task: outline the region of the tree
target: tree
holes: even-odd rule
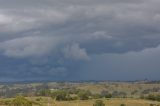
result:
[[[64,91],[57,91],[59,92],[55,92],[57,93],[56,96],[56,100],[60,101],[67,100],[66,96],[67,98],[67,93]]]
[[[39,96],[50,96],[51,92],[51,91],[47,89],[43,89],[37,92],[38,97]]]
[[[88,92],[84,91],[79,91],[78,96],[80,100],[88,100],[89,99]]]
[[[102,100],[96,100],[94,104],[92,105],[95,106],[105,106],[105,105]]]
[[[12,105],[15,106],[32,106],[32,102],[28,100],[22,96],[17,96],[14,100],[13,98]]]
[[[112,93],[111,95],[108,91],[103,90],[101,93],[101,96],[107,98],[111,98],[112,97]]]
[[[159,95],[154,94],[150,94],[145,98],[149,100],[160,101],[160,95],[158,94]]]
[[[58,101],[61,101],[72,100],[71,96],[68,94],[69,93],[63,90],[58,90],[54,92],[52,92],[52,98],[53,98]]]
[[[94,99],[98,99],[104,97],[100,94],[93,94],[92,97]]]

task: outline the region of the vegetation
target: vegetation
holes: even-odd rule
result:
[[[127,106],[125,104],[121,104],[120,106]]]
[[[16,106],[32,106],[32,102],[28,100],[22,96],[18,96],[14,99],[13,100],[11,103],[11,105]]]
[[[105,106],[105,105],[102,100],[96,100],[94,104],[92,105],[95,106]]]
[[[101,93],[101,96],[107,98],[111,98],[112,96],[112,94],[107,91],[103,90]]]
[[[89,98],[90,95],[91,97],[91,93],[88,91],[84,91],[82,90],[78,92],[78,96],[80,100],[88,100]]]
[[[156,101],[160,101],[160,94],[149,94],[146,98],[146,99]]]
[[[55,106],[77,106],[75,105],[84,106],[136,106],[160,106],[160,83],[156,83],[136,82],[82,82],[75,83],[69,82],[62,82],[58,83],[54,82],[49,82],[51,83],[42,83],[20,84],[4,84],[6,85],[0,84],[0,97],[3,98],[7,98],[5,99],[0,99],[0,106],[46,106],[49,104]],[[21,96],[17,96],[14,98],[15,95],[23,95]]]

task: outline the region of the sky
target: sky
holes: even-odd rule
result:
[[[0,81],[22,81],[45,80],[62,81],[92,80],[141,80],[145,79],[154,80],[160,80],[160,6],[160,0],[0,0]]]

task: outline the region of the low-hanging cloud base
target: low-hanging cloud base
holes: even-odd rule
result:
[[[74,0],[32,0],[6,0],[4,1],[0,1],[0,81],[14,81],[37,80],[134,80],[147,78],[153,80],[159,80],[160,68],[159,61],[160,63],[160,55],[159,57],[160,49],[160,13],[159,9],[160,0],[140,0],[136,1],[130,0],[98,0],[80,0],[82,1]]]

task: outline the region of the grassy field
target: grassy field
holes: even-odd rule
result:
[[[160,102],[152,101],[138,99],[122,98],[117,98],[113,99],[102,99],[106,106],[120,106],[121,104],[125,104],[127,106],[150,106],[150,104],[160,105]],[[49,98],[49,100],[46,96],[46,98],[43,98],[39,103],[43,104],[41,105],[44,106],[93,106],[93,105],[96,100],[85,100],[81,101],[83,100],[68,101],[64,101],[58,102],[60,101],[54,101],[53,99]],[[29,98],[27,99],[34,100],[35,102],[36,98],[37,97],[31,97],[33,98]]]
[[[98,99],[101,100],[105,103],[105,106],[120,106],[121,104],[125,104],[127,106],[150,106],[150,104],[154,104],[154,106],[160,106],[160,102],[154,101],[144,100],[140,99],[124,98],[116,98],[112,99]],[[51,98],[47,97],[41,97],[41,100],[37,103],[41,105],[35,105],[35,104],[32,106],[93,106],[93,105],[96,100],[83,100],[67,101],[56,101]],[[33,101],[33,102],[37,102],[36,99],[40,97],[27,97],[27,99]],[[2,101],[4,101],[12,100],[12,98],[8,99],[0,99],[0,103]],[[0,104],[0,106],[6,106],[8,105]]]
[[[126,106],[150,106],[150,104],[153,104],[160,105],[160,103],[151,101],[140,100],[126,99],[113,99],[109,100],[104,100],[105,105],[108,106],[120,106],[120,104],[126,104]],[[95,100],[89,100],[85,101],[77,101],[63,102],[56,102],[56,105],[54,106],[93,106]]]
[[[74,83],[68,82],[70,83],[62,83],[51,82],[47,83],[39,83],[19,84],[0,84],[0,95],[1,97],[0,102],[0,106],[8,106],[10,105],[5,105],[6,101],[12,101],[14,97],[18,94],[25,95],[25,97],[29,100],[33,102],[33,106],[93,106],[93,105],[96,100],[95,98],[89,98],[89,100],[82,100],[78,99],[70,101],[56,101],[53,99],[49,97],[45,96],[37,96],[36,93],[37,91],[42,89],[46,89],[50,90],[51,89],[55,90],[59,89],[64,90],[73,89],[88,90],[92,92],[90,93],[97,94],[101,94],[102,91],[107,91],[113,95],[115,91],[118,92],[126,93],[126,94],[125,98],[118,97],[114,97],[109,99],[103,98],[99,99],[102,100],[105,104],[105,106],[121,106],[119,105],[124,104],[127,106],[150,106],[152,105],[150,104],[155,104],[151,106],[159,106],[160,106],[160,102],[147,100],[140,99],[141,94],[142,95],[155,94],[160,94],[160,83],[150,83],[136,82],[132,83],[126,82],[90,82]],[[42,99],[38,100],[36,100],[40,98]],[[15,93],[14,94],[14,95],[11,94]]]
[[[157,83],[149,83],[151,84],[140,82],[129,83],[127,82],[97,82],[99,83],[92,82],[74,83],[70,82],[62,83],[53,82],[50,82],[46,83],[31,83],[23,84],[25,83],[17,84],[0,84],[0,97],[13,97],[18,94],[30,95],[31,92],[32,94],[39,90],[44,89],[75,89],[88,90],[92,92],[94,94],[100,93],[103,91],[107,91],[110,93],[112,93],[116,91],[119,92],[125,92],[127,97],[134,97],[136,98],[142,96],[140,95],[144,95],[152,93],[160,93],[160,83],[156,84]]]
[[[160,90],[160,84],[152,84],[136,83],[126,83],[122,82],[114,83],[106,83],[102,82],[104,83],[93,84],[91,83],[81,84],[77,86],[78,89],[89,90],[93,93],[99,93],[104,90],[106,90],[110,92],[116,91],[128,93],[127,94],[128,97],[132,96],[133,97],[140,96],[144,90],[149,90],[150,88],[150,90],[155,88],[159,88]],[[138,91],[133,95],[131,95],[131,92],[135,92],[133,91]]]
[[[93,106],[93,105],[96,100],[97,99],[93,100],[83,100],[67,101],[56,101],[51,98],[47,97],[41,97],[41,100],[37,102],[36,99],[40,97],[27,97],[27,99],[31,101],[36,102],[39,104],[41,104],[41,106]],[[154,104],[156,106],[160,106],[160,102],[154,101],[144,100],[140,99],[124,98],[116,98],[112,99],[99,99],[97,100],[102,100],[105,104],[105,106],[120,106],[121,104],[125,104],[127,106],[150,106],[150,104]],[[12,98],[8,99],[0,99],[0,101],[3,101],[12,100]],[[0,106],[6,106],[8,105],[0,104]],[[40,105],[35,105],[35,104],[32,106],[38,106]]]

